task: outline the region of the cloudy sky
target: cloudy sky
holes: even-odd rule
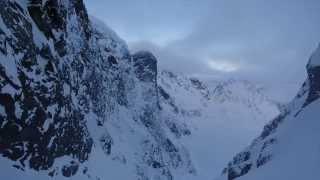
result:
[[[305,78],[305,66],[310,55],[320,41],[320,0],[207,0],[86,0],[86,4],[90,14],[102,20],[119,34],[128,44],[132,51],[144,49],[152,51],[158,58],[160,67],[166,69],[208,79],[226,78],[245,79],[263,84],[271,90],[273,95],[284,100],[290,99]]]

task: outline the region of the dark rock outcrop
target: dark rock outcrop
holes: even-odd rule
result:
[[[140,80],[147,82],[151,82],[155,83],[157,78],[157,60],[154,55],[149,52],[145,51],[141,51],[139,52],[138,52],[133,55],[133,61],[135,69],[135,73]]]
[[[87,159],[92,147],[92,140],[85,125],[85,121],[82,109],[75,106],[72,101],[71,94],[65,94],[63,88],[66,84],[71,85],[73,80],[69,76],[72,70],[67,67],[67,63],[61,62],[54,54],[53,49],[49,48],[47,44],[36,44],[34,31],[37,27],[48,38],[58,43],[57,39],[66,38],[67,34],[61,33],[61,37],[55,37],[52,32],[54,30],[62,32],[66,32],[66,18],[67,8],[55,1],[48,1],[44,4],[40,1],[30,1],[28,7],[28,11],[31,17],[28,17],[28,14],[17,2],[4,0],[0,2],[0,14],[7,29],[5,36],[6,37],[2,43],[6,45],[3,51],[7,58],[2,57],[1,62],[1,79],[0,84],[2,105],[6,109],[5,114],[1,114],[1,126],[0,133],[2,141],[0,143],[3,147],[1,153],[6,157],[21,162],[22,165],[30,164],[30,167],[37,170],[45,170],[50,168],[53,164],[55,159],[66,155],[73,156],[77,161],[82,162]],[[67,68],[64,74],[57,67],[63,65]],[[71,6],[76,6],[76,1],[70,1]],[[32,24],[32,19],[37,24],[36,28]],[[7,73],[14,71],[18,74]],[[67,51],[67,47],[60,47]],[[80,73],[77,69],[72,71]],[[78,11],[86,12],[84,9]],[[5,138],[7,135],[11,139]],[[26,163],[27,159],[30,163]]]
[[[319,57],[320,51],[320,44],[316,52],[314,52],[309,61],[309,63],[307,66],[308,80],[309,88],[308,97],[304,105],[305,106],[311,103],[320,97],[320,55]]]

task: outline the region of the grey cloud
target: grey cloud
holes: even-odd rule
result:
[[[183,53],[172,50],[170,48],[157,46],[157,45],[151,42],[143,41],[139,41],[141,42],[133,43],[131,45],[131,51],[134,52],[141,50],[147,50],[151,52],[157,57],[159,66],[162,70],[168,70],[181,73],[190,74],[201,73],[199,74],[206,73],[207,73],[211,70],[206,66],[205,62],[202,62],[198,60],[189,52],[185,52]]]
[[[231,0],[164,0],[160,1],[152,0],[120,0],[114,1],[86,0],[89,12],[102,19],[125,39],[133,50],[142,49],[147,49],[153,52],[159,59],[159,64],[162,68],[182,72],[190,75],[195,74],[205,77],[236,77],[268,84],[275,91],[282,91],[285,85],[298,87],[305,77],[305,65],[311,53],[320,41],[320,0],[314,0],[243,0],[239,1]],[[222,72],[210,67],[209,61],[220,62],[222,67],[226,64],[233,64],[238,66],[237,71]]]

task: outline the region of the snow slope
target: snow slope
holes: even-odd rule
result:
[[[318,56],[320,49],[318,48],[311,57],[307,66],[308,78],[303,85],[295,99],[290,103],[280,115],[265,126],[260,136],[254,140],[250,146],[234,157],[232,161],[228,165],[228,167],[224,169],[222,177],[217,179],[226,179],[231,180],[236,179],[247,180],[260,179],[258,180],[277,179],[289,179],[293,180],[310,179],[314,179],[318,176],[320,157],[319,151],[320,143],[315,140],[320,135],[319,130],[320,126],[319,122],[320,112],[319,110],[320,106],[319,98],[320,86],[320,57]]]
[[[170,130],[173,132],[180,142],[186,146],[194,163],[198,179],[211,179],[213,174],[218,174],[223,167],[228,158],[237,152],[237,150],[244,148],[260,129],[269,119],[275,117],[279,112],[278,106],[272,101],[265,96],[260,88],[248,82],[231,80],[219,82],[209,85],[195,78],[189,78],[166,71],[162,71],[159,76],[160,97],[161,101],[162,116]]]

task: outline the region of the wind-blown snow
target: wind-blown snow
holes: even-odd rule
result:
[[[90,20],[93,27],[93,28],[97,30],[97,32],[102,33],[105,38],[103,39],[106,41],[100,43],[101,46],[109,45],[111,47],[107,47],[111,50],[115,51],[114,53],[118,55],[118,56],[123,55],[121,56],[126,55],[130,52],[128,52],[128,47],[125,41],[118,36],[117,33],[107,26],[104,22],[97,18],[93,16],[90,16]]]

